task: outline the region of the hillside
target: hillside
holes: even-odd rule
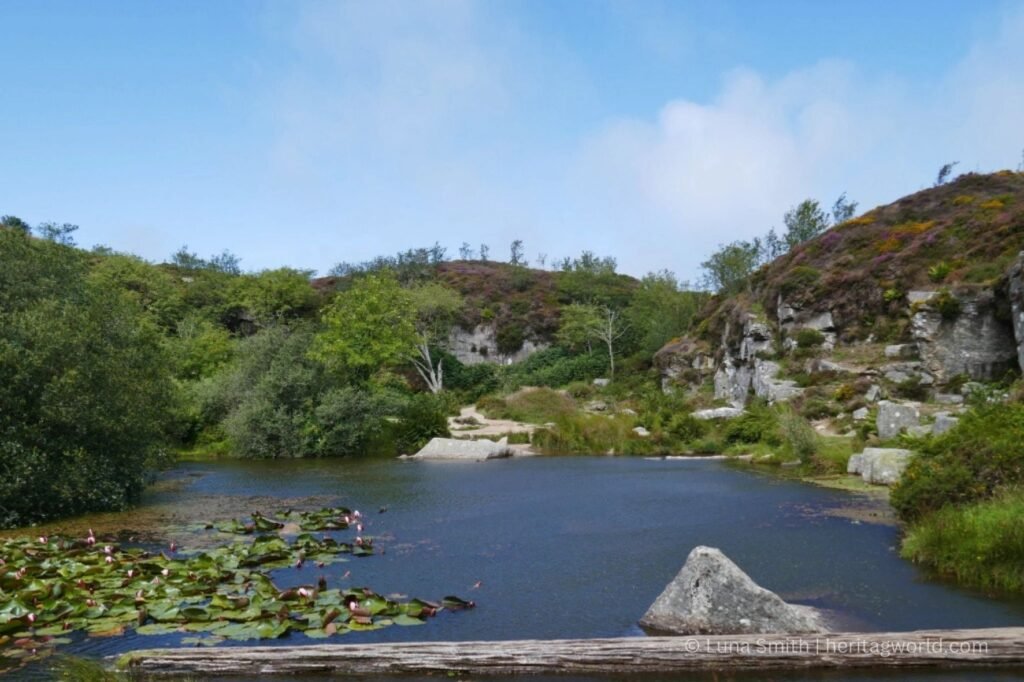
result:
[[[753,274],[747,292],[731,297],[716,296],[706,305],[692,334],[668,344],[656,357],[667,383],[694,387],[713,380],[716,398],[739,406],[752,394],[771,400],[783,398],[814,399],[816,412],[837,414],[854,408],[872,384],[878,385],[882,393],[920,398],[956,387],[967,380],[992,381],[1021,370],[1013,320],[1009,275],[1024,244],[1024,174],[1004,171],[987,175],[967,174],[943,186],[927,189],[855,217],[798,246]],[[851,384],[838,395],[834,392],[847,382]]]
[[[462,362],[469,364],[491,361],[503,364],[524,359],[533,352],[554,343],[563,307],[574,302],[586,302],[625,307],[640,283],[636,278],[616,273],[608,267],[577,266],[566,270],[543,270],[491,261],[456,260],[438,262],[417,272],[417,279],[437,282],[458,292],[466,301],[449,342],[451,352]],[[345,290],[350,280],[345,277],[325,277],[312,280],[313,287],[322,292]]]

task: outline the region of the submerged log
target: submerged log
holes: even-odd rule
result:
[[[604,639],[437,642],[161,649],[132,652],[122,657],[118,666],[154,675],[245,676],[268,674],[388,675],[456,672],[477,675],[577,673],[584,674],[663,673],[705,669],[774,669],[895,667],[912,666],[1024,666],[1024,627],[963,630],[934,630],[899,633],[838,633],[811,635],[728,635],[685,637],[637,637]]]

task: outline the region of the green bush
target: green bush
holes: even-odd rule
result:
[[[517,324],[508,323],[500,326],[496,332],[496,343],[499,353],[506,355],[511,355],[519,351],[522,347],[526,339],[526,334],[523,328]]]
[[[723,436],[726,444],[763,442],[771,445],[776,445],[780,443],[779,432],[779,421],[777,413],[771,408],[762,403],[752,403],[743,414],[727,422],[723,431]]]
[[[603,376],[608,372],[608,357],[606,353],[598,351],[576,355],[570,353],[562,348],[554,347],[532,354],[523,362],[504,368],[504,382],[506,389],[513,390],[522,386],[537,386],[560,387],[578,381],[590,382],[595,378]]]
[[[807,328],[802,328],[797,333],[795,338],[798,347],[805,349],[813,348],[821,346],[825,341],[825,336],[818,330]]]
[[[949,320],[953,320],[957,318],[961,312],[961,304],[958,298],[951,293],[948,289],[943,289],[940,293],[931,300],[931,303],[944,319]]]
[[[783,444],[790,454],[804,462],[808,461],[816,452],[819,446],[819,437],[807,420],[789,406],[781,405],[778,420]]]
[[[675,439],[683,443],[690,443],[704,437],[707,433],[710,427],[707,421],[697,419],[691,414],[676,414],[671,419],[667,425],[666,430],[669,435]]]
[[[904,539],[901,552],[905,558],[928,565],[941,574],[955,578],[960,583],[977,588],[1024,592],[1024,489],[1016,488],[1006,490],[992,499],[963,506],[948,506],[913,525]]]
[[[936,283],[944,281],[952,271],[952,267],[944,261],[940,261],[940,262],[928,268],[928,276],[931,281]]]
[[[816,268],[809,266],[802,265],[792,268],[787,278],[782,284],[780,288],[782,294],[787,296],[795,292],[809,289],[819,282],[822,273]]]
[[[412,454],[418,451],[433,437],[450,437],[444,401],[431,394],[417,394],[409,398],[398,413],[398,424],[395,435],[395,445],[399,453]]]
[[[555,427],[550,429],[541,429],[535,432],[533,440],[534,445],[546,454],[605,454],[610,452],[622,454],[629,451],[627,441],[637,438],[632,432],[634,424],[633,420],[621,416],[609,417],[597,415],[575,413],[561,416],[555,420]]]
[[[121,292],[87,279],[83,255],[69,247],[28,237],[20,231],[0,229],[0,528],[92,511],[123,509],[138,498],[152,468],[166,457],[168,419],[178,399],[160,332],[135,301]]]
[[[1024,408],[1023,404],[982,404],[962,416],[958,424],[945,434],[922,443],[920,451],[911,461],[901,480],[892,490],[891,503],[904,521],[915,521],[948,505],[964,504],[987,499],[999,488],[1024,483]]]

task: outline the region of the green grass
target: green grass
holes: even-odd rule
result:
[[[902,544],[902,554],[905,558],[927,565],[939,573],[956,579],[959,583],[978,588],[1020,593],[1024,591],[1024,488],[1013,488],[989,500],[959,507],[945,507],[912,526]]]
[[[577,409],[574,400],[564,393],[547,388],[537,388],[518,391],[502,398],[491,396],[486,397],[477,402],[477,408],[487,417],[493,419],[503,419],[529,423],[540,424],[557,421],[561,417],[574,413]]]
[[[554,420],[555,427],[550,429],[541,429],[534,433],[533,445],[546,454],[640,454],[636,451],[646,449],[639,438],[632,431],[636,421],[630,416],[607,416],[577,413],[561,415]]]

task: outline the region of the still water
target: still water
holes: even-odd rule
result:
[[[864,502],[858,496],[730,467],[719,461],[646,460],[637,458],[576,457],[512,459],[483,462],[413,462],[392,460],[232,461],[185,464],[166,475],[178,483],[148,495],[143,509],[196,509],[196,501],[218,499],[246,510],[248,502],[273,512],[268,502],[316,499],[317,504],[342,504],[363,511],[380,554],[318,569],[311,567],[274,572],[279,585],[311,583],[323,573],[331,586],[366,585],[381,593],[436,599],[452,593],[477,602],[476,610],[440,614],[425,626],[349,634],[333,641],[344,643],[397,641],[644,636],[636,622],[681,566],[691,548],[701,544],[718,547],[762,585],[791,601],[828,609],[841,619],[845,630],[900,630],[1018,625],[1024,622],[1024,601],[984,596],[935,581],[897,555],[898,533],[895,527],[852,520],[846,512]],[[109,639],[81,639],[65,649],[83,656],[105,656],[137,648],[173,645],[178,637],[127,636]],[[908,674],[803,673],[770,679],[909,679]],[[915,680],[1017,679],[1013,672],[920,674]],[[764,676],[696,675],[677,679],[769,679]],[[268,644],[300,644],[313,642],[297,634]]]

